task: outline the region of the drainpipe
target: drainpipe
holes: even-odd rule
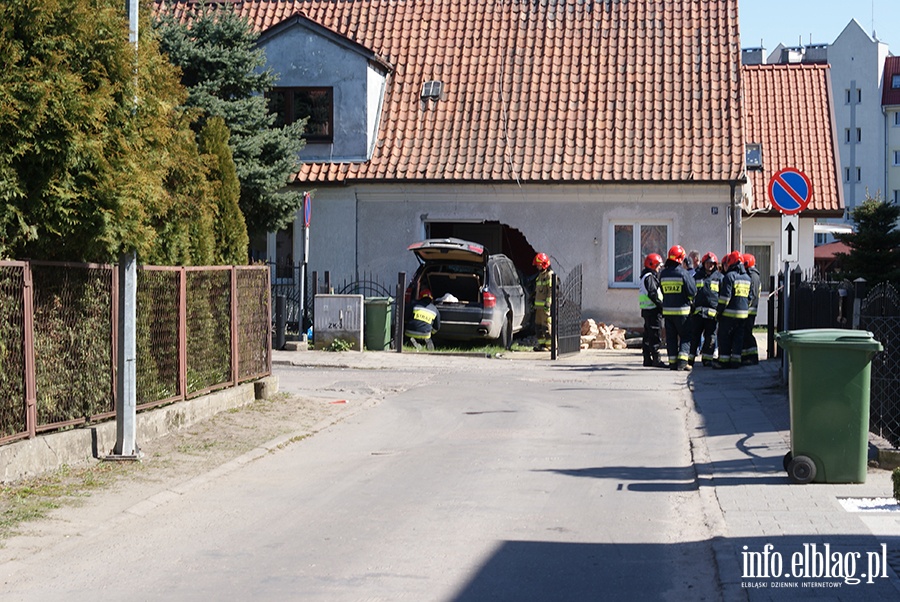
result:
[[[741,207],[735,203],[735,200],[738,181],[729,181],[730,189],[730,209],[729,214],[731,219],[730,230],[730,245],[728,248],[728,253],[732,250],[740,250],[741,236]]]

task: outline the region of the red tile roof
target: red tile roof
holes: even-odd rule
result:
[[[885,63],[883,75],[883,91],[882,106],[900,105],[900,89],[892,87],[893,75],[900,75],[900,56],[890,56],[885,59]]]
[[[811,182],[812,194],[810,204],[802,215],[842,216],[844,206],[830,92],[830,68],[826,65],[751,65],[742,67],[744,126],[744,136],[747,143],[762,143],[763,170],[748,169],[748,179],[752,185],[754,201],[750,211],[767,210],[777,214],[770,206],[767,189],[768,183],[773,174],[784,168],[793,167],[805,173]]]
[[[314,183],[363,181],[572,182],[721,182],[741,179],[744,141],[740,116],[740,53],[737,0],[295,0],[253,0],[233,3],[260,33],[297,13],[372,50],[397,70],[389,76],[376,148],[370,161],[363,163],[312,163],[302,166],[299,180]],[[444,82],[444,97],[436,103],[423,104],[419,97],[423,82],[436,78]],[[185,17],[198,3],[157,1],[156,10]]]

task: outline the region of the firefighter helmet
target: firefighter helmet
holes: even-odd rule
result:
[[[705,264],[707,261],[711,261],[716,264],[718,264],[718,259],[714,252],[708,252],[701,258],[701,264]]]
[[[756,266],[756,259],[754,255],[749,253],[745,253],[742,257],[743,262],[748,269]]]
[[[725,271],[729,270],[734,266],[738,264],[743,262],[743,257],[741,253],[737,251],[732,251],[723,258],[722,264]]]
[[[663,263],[663,259],[659,254],[655,253],[651,253],[646,256],[644,262],[644,267],[648,269],[654,270]]]
[[[419,297],[421,299],[433,299],[433,295],[429,288],[424,288],[420,290]]]
[[[533,261],[533,265],[537,267],[542,270],[546,269],[550,267],[550,260],[547,254],[541,252],[536,254]]]
[[[668,254],[668,260],[672,260],[678,262],[683,262],[686,255],[685,249],[680,245],[674,245],[669,249]]]

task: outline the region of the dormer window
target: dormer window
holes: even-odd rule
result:
[[[745,147],[745,161],[747,169],[755,169],[759,170],[763,168],[761,149],[761,143],[747,143]]]
[[[442,82],[435,80],[424,82],[422,89],[421,96],[422,101],[430,100],[434,100],[436,101],[440,99],[442,91]]]
[[[900,89],[900,74],[892,74],[891,79],[891,88],[894,89]]]
[[[307,118],[307,122],[304,137],[309,143],[333,143],[334,119],[333,87],[275,87],[268,94],[270,112],[277,114],[275,124],[279,127]]]

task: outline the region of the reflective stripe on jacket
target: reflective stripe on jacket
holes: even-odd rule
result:
[[[425,304],[418,301],[412,308],[412,317],[406,326],[406,335],[412,338],[425,339],[430,338],[433,331],[437,331],[440,327],[440,316],[438,311],[432,303]]]
[[[655,270],[650,270],[649,268],[645,268],[641,275],[641,279],[639,291],[639,305],[641,310],[651,310],[661,308],[662,304],[662,292],[659,286],[658,276]]]
[[[553,273],[552,269],[548,268],[539,272],[535,281],[535,295],[533,304],[535,308],[549,308],[552,303],[552,279]]]
[[[749,315],[757,315],[761,291],[761,280],[759,272],[755,266],[748,269],[748,275],[751,281],[751,286],[749,300]]]
[[[707,274],[704,268],[700,266],[694,274],[695,282],[697,289],[697,294],[694,300],[694,308],[693,313],[707,318],[715,318],[717,313],[720,286],[723,276],[718,270],[714,270],[711,274]]]
[[[738,319],[748,318],[749,313],[749,299],[751,287],[751,279],[745,272],[742,264],[738,264],[725,274],[720,287],[718,304],[720,316]]]
[[[693,276],[689,275],[681,263],[667,260],[666,265],[660,275],[660,285],[663,296],[663,303],[662,312],[664,316],[686,316],[690,315],[692,304],[697,292]]]

